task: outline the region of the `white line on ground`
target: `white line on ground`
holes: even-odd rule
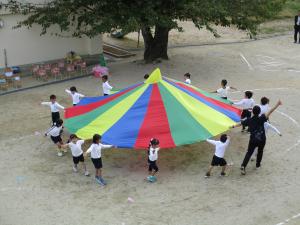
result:
[[[247,60],[243,54],[241,52],[240,54],[241,58],[245,61],[248,66],[250,70],[254,70],[254,69],[251,65]]]
[[[300,213],[297,214],[289,218],[282,222],[275,224],[278,225],[283,225],[288,223],[288,222],[297,218],[300,217]]]
[[[298,70],[289,69],[288,72],[293,72],[300,73],[300,71]]]
[[[300,126],[298,122],[293,118],[285,113],[284,113],[280,111],[276,110],[276,112],[287,118],[293,122],[296,126],[300,128]]]
[[[289,152],[299,145],[300,145],[300,138],[296,143],[287,149],[286,152]]]

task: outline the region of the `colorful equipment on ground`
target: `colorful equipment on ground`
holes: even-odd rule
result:
[[[65,116],[65,127],[72,133],[83,139],[91,139],[93,135],[97,133],[101,135],[104,143],[116,145],[120,148],[133,148],[140,149],[147,148],[150,139],[154,137],[160,140],[160,148],[171,148],[177,146],[199,142],[220,134],[226,131],[233,125],[240,121],[240,117],[241,111],[215,95],[178,81],[167,78],[161,76],[160,70],[156,69],[144,83],[139,83],[124,89],[114,94],[107,96],[83,98],[77,106],[66,109]]]

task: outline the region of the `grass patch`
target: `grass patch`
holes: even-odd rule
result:
[[[283,9],[276,17],[276,19],[279,19],[292,18],[296,15],[297,15],[300,10],[300,0],[287,0],[287,1]]]

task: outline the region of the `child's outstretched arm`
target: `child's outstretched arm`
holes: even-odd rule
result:
[[[41,102],[41,106],[42,105],[50,106],[51,104],[51,102]]]
[[[214,140],[206,139],[207,142],[213,145],[216,145],[217,142]]]
[[[233,90],[237,91],[238,89],[234,87],[230,86],[230,89]]]
[[[276,133],[280,136],[282,136],[281,132],[274,126],[268,122],[265,122],[264,126],[265,124],[265,130],[268,129],[269,129]]]
[[[233,105],[238,106],[242,106],[244,103],[244,99],[242,99],[242,100],[237,102],[233,102]]]
[[[58,103],[56,101],[56,106],[61,109],[64,110],[66,108],[64,107]]]
[[[65,88],[65,92],[70,95],[72,94],[70,90],[66,89]]]
[[[101,144],[101,148],[106,149],[114,147],[113,145],[109,145]]]
[[[267,117],[265,118],[269,118],[272,113],[281,105],[282,105],[281,99],[280,101],[279,99],[275,106],[271,109],[270,108],[269,112],[267,112],[265,116]]]

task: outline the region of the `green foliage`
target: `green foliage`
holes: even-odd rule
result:
[[[281,10],[286,0],[54,0],[48,3],[42,4],[37,4],[23,3],[19,1],[10,0],[4,6],[13,13],[20,13],[24,15],[28,15],[27,19],[18,23],[17,27],[23,26],[30,27],[34,24],[39,24],[42,28],[42,34],[45,34],[50,26],[55,25],[59,26],[61,31],[67,31],[78,37],[85,35],[92,37],[101,33],[110,32],[117,29],[121,29],[125,32],[136,31],[143,27],[152,27],[156,26],[165,27],[171,29],[182,29],[178,25],[177,21],[192,20],[199,29],[205,27],[215,33],[211,26],[213,24],[225,26],[235,25],[240,29],[247,30],[251,33],[255,34],[258,24],[277,15]]]
[[[277,19],[290,18],[294,18],[295,14],[296,16],[300,10],[300,0],[287,0],[285,5],[284,5],[282,10],[276,17]]]

